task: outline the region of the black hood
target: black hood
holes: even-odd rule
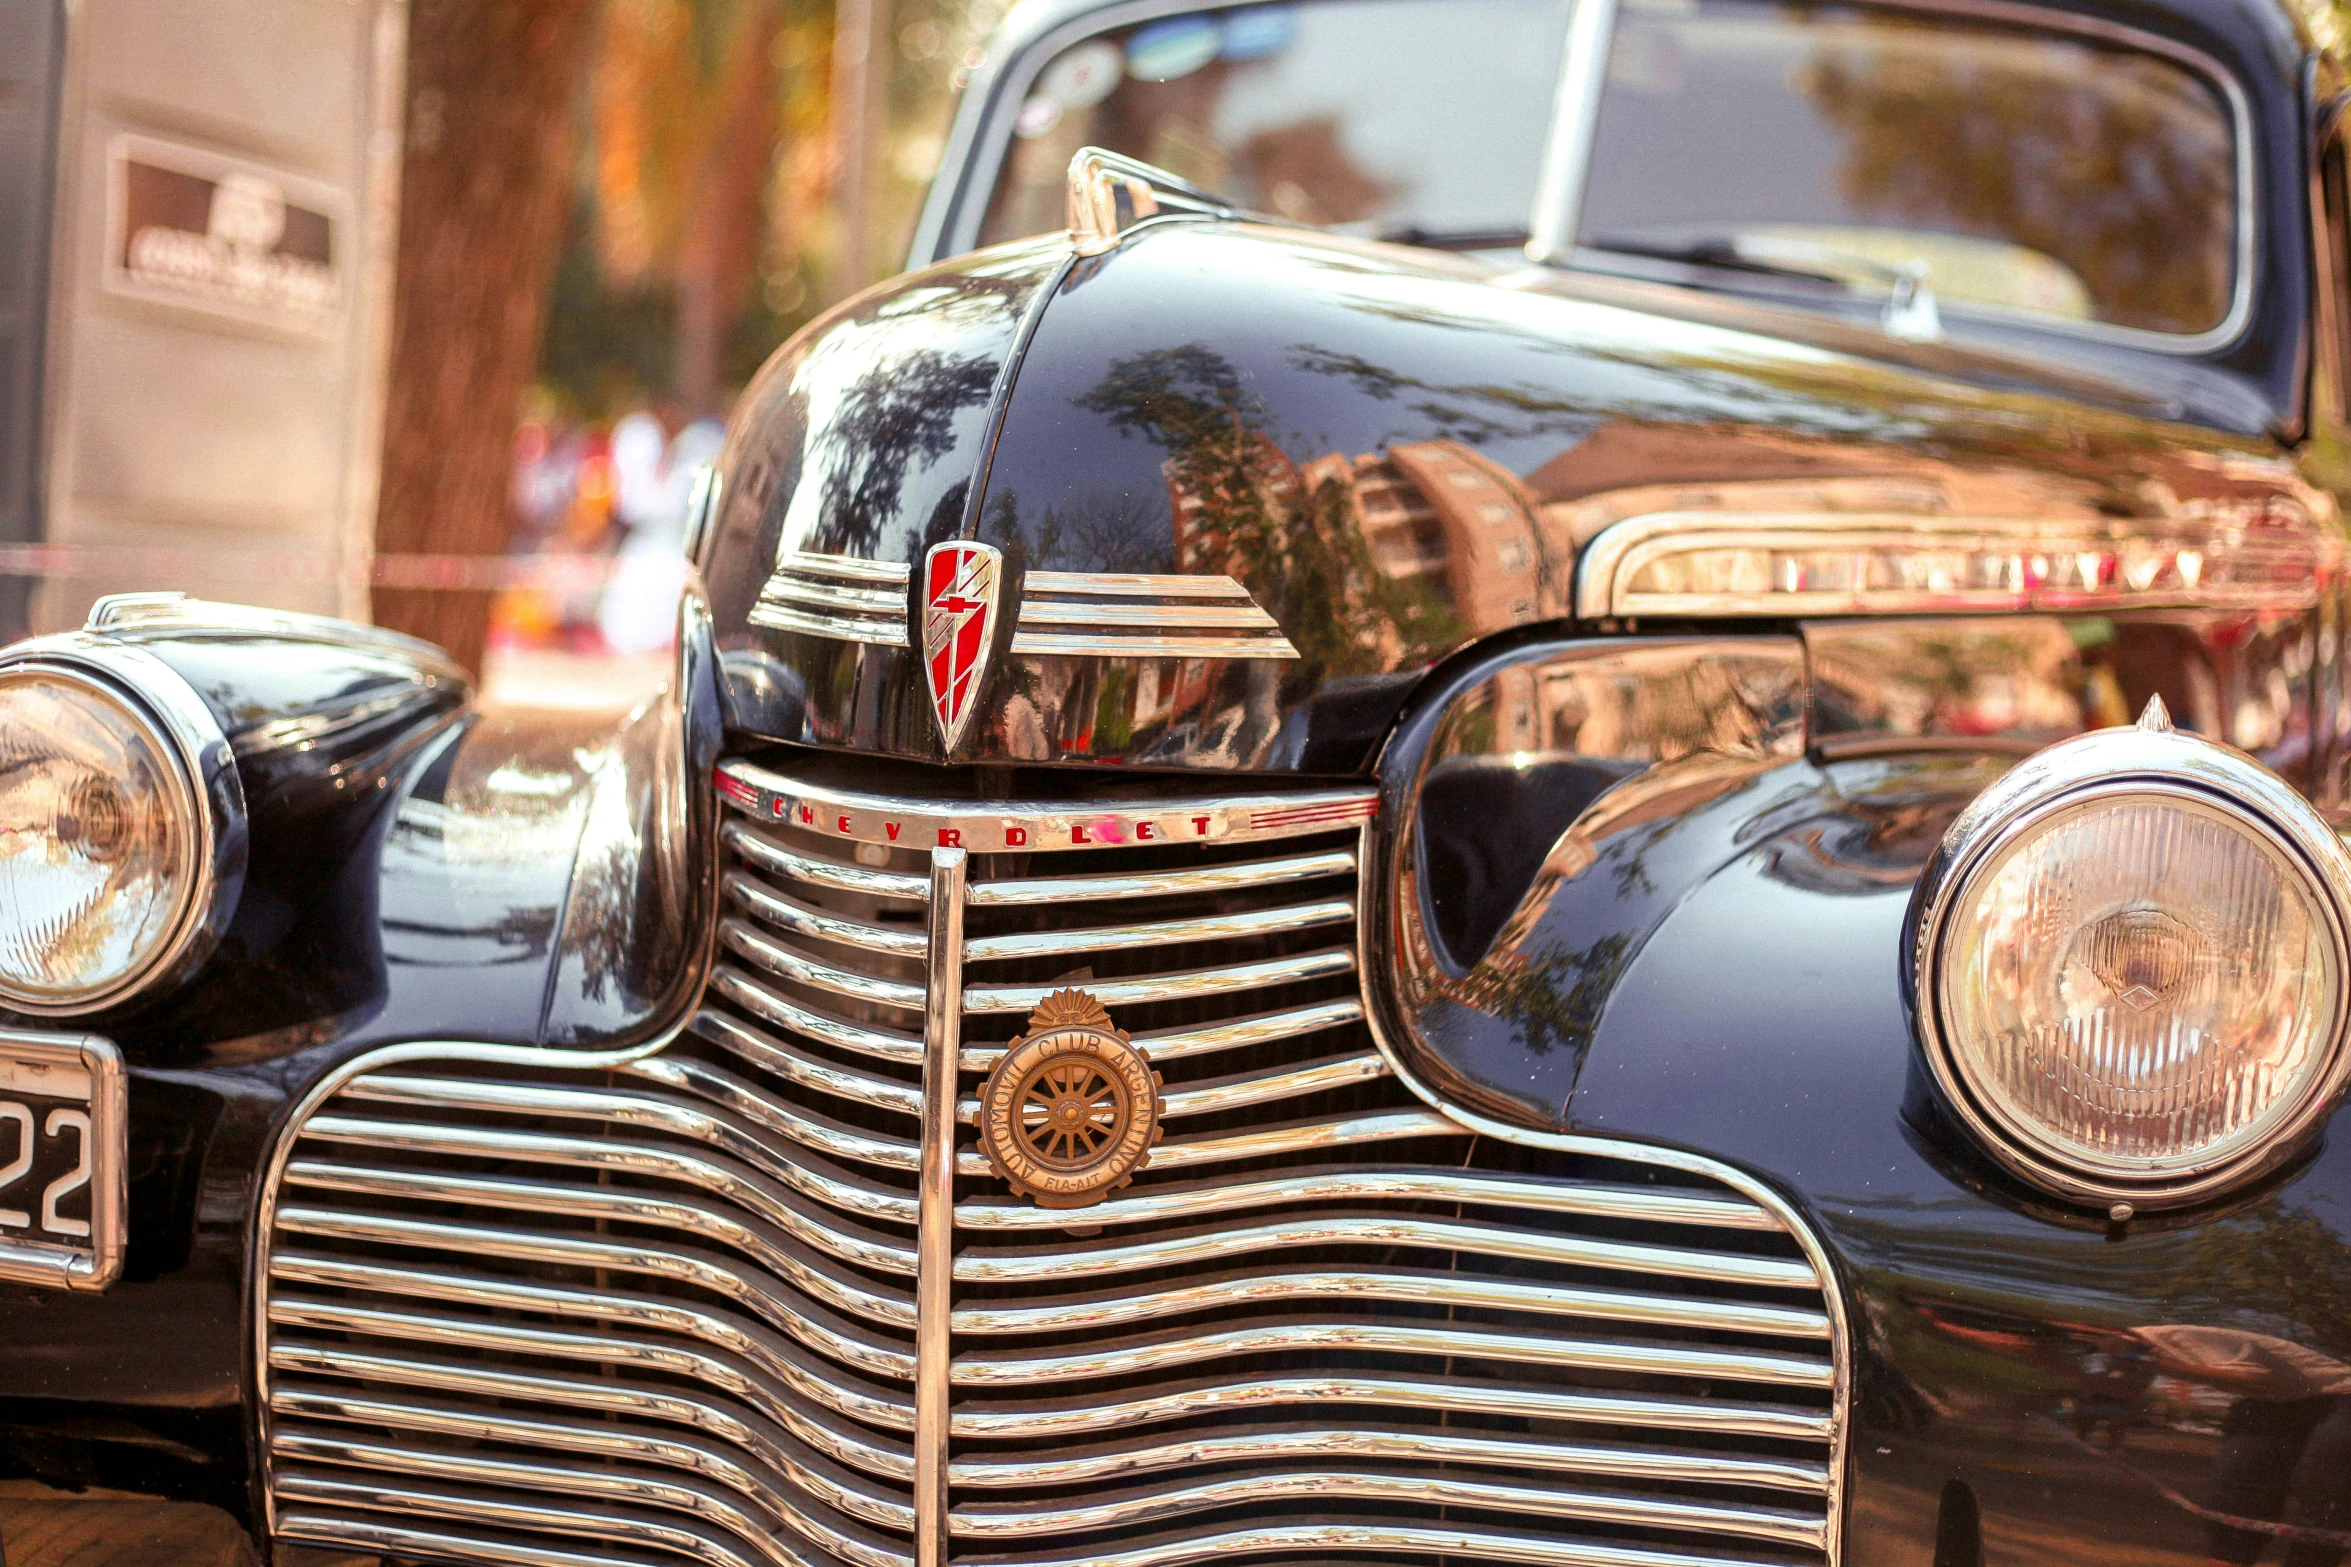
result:
[[[1144,225],[1106,256],[1077,259],[1060,236],[974,255],[896,280],[815,324],[783,349],[746,395],[722,461],[723,499],[703,557],[739,728],[783,740],[917,759],[1359,773],[1409,691],[1436,662],[1497,632],[1571,622],[1578,555],[1611,521],[1656,511],[1878,511],[2160,523],[2214,504],[2306,507],[2307,494],[2274,441],[2179,422],[2130,387],[2022,359],[1890,340],[1864,327],[1652,285],[1522,270],[1292,230],[1185,220]],[[925,550],[960,538],[1000,551],[999,605],[971,716],[948,753],[919,654]],[[1208,603],[1271,618],[1241,655],[1185,657],[1180,635],[1141,657],[1072,652],[1105,605],[1137,620],[1135,593],[1160,606]],[[790,613],[808,585],[864,604],[828,621]],[[759,608],[782,551],[804,583]],[[1210,579],[1169,593],[1166,576]]]

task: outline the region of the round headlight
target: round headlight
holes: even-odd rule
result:
[[[241,807],[241,798],[223,799],[222,770],[232,794],[235,776],[216,728],[179,677],[159,662],[126,649],[133,685],[110,680],[79,658],[55,656],[57,642],[25,644],[52,657],[12,655],[0,668],[0,1004],[38,1014],[85,1012],[112,1004],[201,958],[226,914],[242,858],[241,824],[221,819]],[[229,855],[228,827],[240,833]]]
[[[2003,1163],[2049,1190],[2074,1200],[2140,1206],[2189,1202],[2277,1163],[2330,1107],[2351,1065],[2344,1039],[2351,959],[2345,936],[2351,862],[2335,832],[2287,785],[2241,753],[2152,724],[2082,737],[2040,754],[1984,794],[1954,826],[1919,889],[1915,990],[1926,1060],[1945,1101]]]

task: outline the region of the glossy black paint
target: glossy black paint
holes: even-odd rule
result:
[[[2058,1210],[2002,1175],[1923,1105],[1897,973],[1899,934],[1912,880],[1942,821],[1971,791],[1912,758],[1806,767],[1814,780],[1809,806],[1753,825],[1724,863],[1688,890],[1623,969],[1600,1013],[1564,1122],[1570,1128],[1702,1148],[1761,1174],[1800,1204],[1836,1258],[1856,1329],[1857,1352],[1847,1561],[1926,1562],[1945,1488],[1962,1483],[1977,1502],[1988,1559],[2197,1563],[2260,1541],[2211,1517],[2212,1509],[2341,1529],[2342,1471],[2328,1471],[2294,1400],[2177,1351],[2182,1327],[2262,1337],[2343,1361],[2351,1352],[2351,1151],[2329,1136],[2295,1166],[2215,1207],[2117,1228],[2095,1214]]]
[[[248,867],[232,921],[213,957],[187,986],[97,1022],[136,1060],[163,1063],[203,1040],[265,1033],[350,1011],[382,980],[365,942],[353,943],[353,909],[373,903],[369,888],[348,870],[384,830],[393,789],[452,722],[469,693],[465,675],[431,647],[384,638],[347,642],[265,635],[166,631],[125,635],[184,677],[223,724],[244,790],[249,824]]]
[[[780,551],[807,551],[894,562],[918,561],[930,544],[962,535],[984,474],[1001,387],[1041,289],[1066,259],[1066,245],[1040,240],[896,279],[847,302],[787,343],[745,391],[717,465],[723,484],[719,508],[705,533],[702,555],[732,721],[775,739],[826,741],[863,735],[862,748],[937,756],[920,691],[922,675],[913,651],[754,629],[748,617]]]
[[[260,643],[219,636],[146,641],[188,676],[232,725],[261,853],[279,857],[288,907],[231,926],[287,932],[154,1007],[109,1024],[130,1065],[130,1237],[123,1281],[94,1297],[10,1288],[0,1298],[0,1473],[208,1502],[249,1517],[247,1288],[258,1174],[291,1107],[333,1068],[382,1044],[433,1038],[590,1048],[629,1044],[675,1021],[699,983],[711,931],[714,803],[702,781],[720,746],[719,694],[707,616],[690,600],[674,690],[630,716],[462,708],[463,682],[435,660],[431,680],[403,681],[400,660],[361,640]]]
[[[970,533],[1004,551],[1009,605],[1027,571],[1230,573],[1276,617],[1302,656],[1295,660],[1148,661],[1008,654],[1010,615],[958,760],[1350,773],[1364,770],[1385,726],[1426,669],[1486,636],[1566,619],[1580,542],[1609,521],[1644,510],[1871,507],[2166,521],[2218,506],[2320,522],[2332,509],[2273,440],[2163,420],[2136,378],[2080,353],[2041,361],[1955,344],[1912,346],[1836,320],[1655,284],[1492,268],[1461,258],[1270,228],[1171,218],[1139,227],[1112,253],[1076,263],[1043,299],[1007,390]],[[777,361],[726,459],[729,498],[707,561],[740,724],[775,737],[933,760],[940,756],[912,653],[757,630],[746,621],[786,514],[868,521],[809,524],[805,547],[908,560],[949,526],[948,492],[983,463],[976,446],[958,445],[855,503],[790,499],[798,457],[801,435],[793,385],[819,360],[862,354],[846,325],[816,329]],[[938,268],[893,306],[918,315],[975,309],[941,278],[1045,263],[1042,243]],[[1405,533],[1381,520],[1387,494],[1420,511]],[[1008,307],[989,315],[991,353],[1014,331]],[[976,410],[956,427],[977,443],[987,424]]]
[[[1787,874],[1906,886],[1950,815],[2012,761],[2059,739],[2127,721],[2159,695],[2185,728],[2244,743],[2289,779],[2307,779],[2312,748],[2313,617],[2156,612],[2110,617],[1895,618],[1804,623],[1798,637],[1524,639],[1450,665],[1418,694],[1382,753],[1381,868],[1365,918],[1368,967],[1391,976],[1389,1037],[1425,1081],[1481,1113],[1542,1130],[1565,1129],[1601,1014],[1627,971],[1687,896],[1763,834],[1811,822],[1816,863],[1789,861]],[[1872,759],[1894,765],[1900,786],[1857,805],[1840,795],[1824,768]]]
[[[1977,1529],[1987,1560],[2246,1561],[2263,1536],[2231,1528],[2214,1510],[2340,1529],[2344,1477],[2326,1466],[2324,1412],[2225,1370],[2210,1348],[2282,1343],[2351,1364],[2351,1150],[2323,1137],[2282,1173],[2206,1208],[2124,1226],[2052,1202],[2007,1176],[1938,1116],[1922,1084],[1900,978],[1901,930],[1916,878],[1950,820],[2014,755],[1953,750],[1835,761],[1755,758],[1716,769],[1669,808],[1609,840],[1547,930],[1567,952],[1540,994],[1500,992],[1483,1016],[1420,1029],[1390,989],[1378,997],[1383,1034],[1424,1081],[1523,1124],[1701,1150],[1763,1176],[1804,1212],[1834,1257],[1857,1341],[1846,1562],[1939,1564],[1935,1541]],[[1395,888],[1394,856],[1418,853],[1429,807],[1403,786],[1441,709],[1410,716],[1385,759],[1381,895]],[[1517,814],[1468,813],[1440,830],[1499,838],[1579,810],[1532,769]],[[1379,906],[1375,952],[1395,953],[1394,908]],[[1509,658],[1461,669],[1448,688],[1473,689]],[[1537,645],[1509,656],[1527,662],[1559,651]]]

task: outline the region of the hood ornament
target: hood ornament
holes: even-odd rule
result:
[[[972,713],[993,646],[1002,579],[1002,554],[987,544],[953,541],[932,546],[924,559],[921,606],[921,648],[933,709],[945,752],[952,753]]]
[[[1083,990],[1065,989],[1049,994],[1032,1013],[1027,1033],[1015,1038],[986,1080],[980,1096],[980,1142],[997,1176],[1045,1209],[1089,1207],[1130,1182],[1160,1138],[1160,1078],[1096,998]]]

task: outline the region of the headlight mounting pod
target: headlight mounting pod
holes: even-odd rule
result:
[[[1908,977],[1919,1044],[1938,1099],[1997,1161],[2027,1181],[2066,1200],[2117,1211],[2188,1205],[2249,1181],[2294,1155],[2329,1112],[2351,1074],[2351,853],[2318,812],[2283,780],[2237,750],[2172,729],[2158,700],[2136,726],[2091,733],[2041,751],[1982,794],[1955,822],[1922,877],[1911,904]]]
[[[31,640],[0,653],[0,1007],[41,1017],[97,1013],[185,978],[210,954],[234,912],[244,879],[247,849],[245,801],[232,749],[216,716],[188,681],[161,658],[137,646],[84,632]]]

